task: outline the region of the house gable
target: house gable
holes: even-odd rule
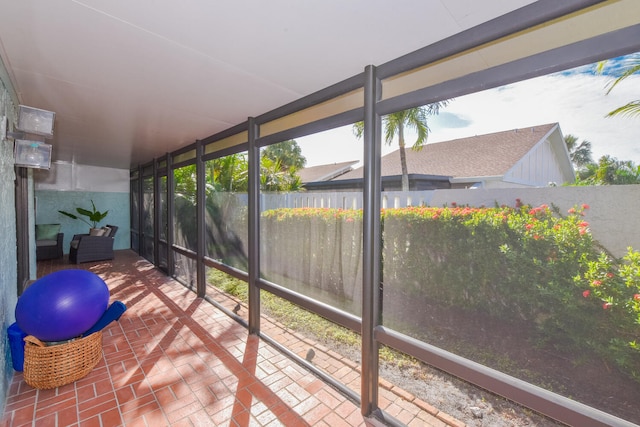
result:
[[[560,185],[566,182],[571,182],[575,180],[575,175],[569,157],[568,151],[558,124],[555,124],[539,142],[507,171],[503,177],[503,181],[518,184],[530,186],[537,186]]]
[[[304,168],[297,172],[303,183],[318,182],[331,180],[352,170],[352,166],[358,163],[356,159],[355,161],[349,161],[345,162],[321,165]]]
[[[483,187],[487,188],[506,187],[533,187],[546,186],[553,182],[558,185],[575,180],[574,173],[558,122],[525,128],[492,133],[425,145],[421,150],[406,149],[407,166],[409,175],[422,177],[427,180],[429,176],[448,177],[452,188]],[[385,178],[401,176],[399,149],[382,157],[381,162],[381,176]],[[335,183],[342,180],[341,188],[363,179],[363,168],[357,168],[329,180]],[[428,187],[427,183],[421,182],[419,186],[423,188]],[[411,190],[418,188],[415,180]],[[319,188],[324,186],[306,186],[310,188]]]

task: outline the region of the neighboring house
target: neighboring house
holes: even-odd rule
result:
[[[352,170],[354,165],[360,162],[356,160],[355,161],[351,161],[307,167],[300,170],[297,173],[303,183],[317,182],[322,181],[329,181]]]
[[[543,187],[551,185],[559,185],[576,180],[566,145],[558,123],[548,124],[481,135],[425,145],[421,150],[417,151],[407,148],[406,155],[411,190],[426,190],[444,188],[497,188],[520,187]],[[358,168],[329,180],[308,182],[304,186],[309,190],[323,191],[336,190],[353,190],[362,188],[363,168]],[[401,190],[401,167],[398,150],[381,158],[382,183],[383,191]]]

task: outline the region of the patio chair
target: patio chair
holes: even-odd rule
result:
[[[61,258],[63,255],[63,251],[62,246],[64,234],[59,232],[60,228],[60,224],[36,224],[36,260],[40,261],[45,260]]]
[[[113,225],[108,225],[102,229],[106,232],[102,235],[78,234],[74,235],[70,245],[69,261],[76,264],[86,262],[108,260],[115,258],[113,249],[115,237],[118,227]]]

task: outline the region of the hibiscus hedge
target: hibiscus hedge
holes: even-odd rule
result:
[[[635,364],[640,306],[640,254],[631,250],[624,259],[615,259],[594,241],[585,218],[588,206],[575,207],[565,214],[547,205],[532,207],[518,202],[516,207],[416,207],[382,210],[383,269],[382,292],[383,306],[394,307],[410,306],[417,300],[502,321],[526,322],[538,331],[537,341],[560,342],[573,348],[590,348],[605,356],[614,356],[619,365]],[[266,279],[306,285],[305,291],[326,301],[359,313],[362,272],[362,211],[351,210],[303,208],[268,210],[261,217],[262,271]],[[401,328],[407,313],[386,309],[383,322],[389,326]]]

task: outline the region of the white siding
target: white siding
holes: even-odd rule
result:
[[[564,183],[564,177],[559,163],[548,139],[538,143],[538,144],[518,162],[512,168],[504,177],[504,181],[526,185],[540,187],[548,186],[551,182],[560,185]]]

